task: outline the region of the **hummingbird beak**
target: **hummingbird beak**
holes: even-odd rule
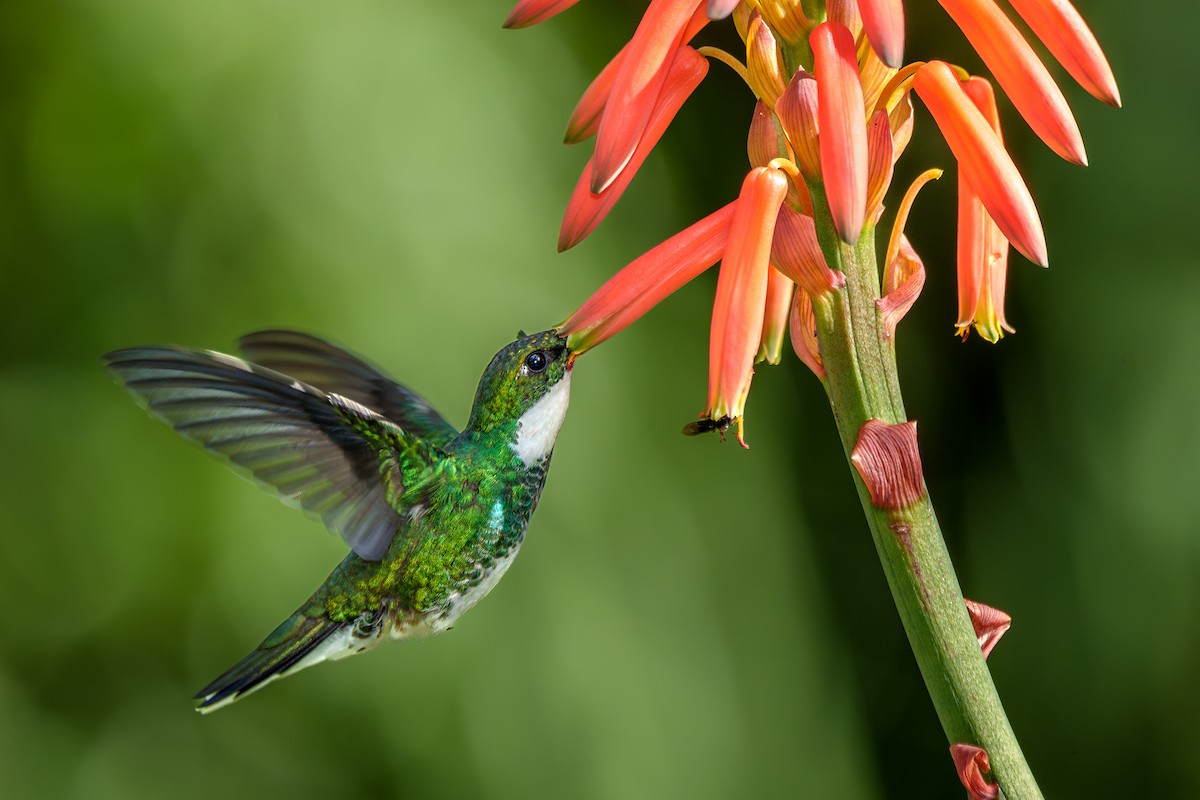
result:
[[[568,355],[566,366],[566,370],[571,371],[578,354],[573,352]]]

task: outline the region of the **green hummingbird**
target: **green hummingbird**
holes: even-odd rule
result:
[[[105,355],[106,365],[148,411],[288,501],[320,516],[352,550],[300,608],[250,653],[195,695],[200,712],[213,711],[281,676],[371,649],[383,640],[433,634],[445,630],[495,586],[515,558],[543,488],[556,438],[567,410],[574,355],[555,330],[522,336],[499,351],[484,370],[466,427],[460,433],[419,396],[364,361],[319,338],[290,330],[268,330],[245,335],[238,344],[246,360],[210,351],[165,347],[123,349]]]

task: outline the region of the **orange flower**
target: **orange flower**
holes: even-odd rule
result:
[[[884,63],[895,69],[899,69],[903,63],[904,35],[904,14],[901,0],[857,0],[862,19],[864,32],[874,51]]]
[[[550,18],[576,4],[580,0],[520,0],[503,23],[503,27],[513,29],[528,27]]]
[[[1111,69],[1096,39],[1076,9],[1066,0],[1010,0],[1013,7],[1066,70],[1088,92],[1101,101],[1117,107],[1121,105],[1119,91]]]
[[[732,221],[716,292],[710,335],[709,392],[705,415],[713,420],[729,418],[737,422],[739,442],[745,446],[742,422],[745,402],[753,372],[752,367],[762,333],[771,247],[776,218],[787,192],[788,178],[781,170],[761,166],[750,171],[743,183]]]
[[[939,0],[985,62],[1028,124],[1048,146],[1066,160],[1082,165],[1088,164],[1080,133],[1065,99],[1047,70],[1013,24],[992,0]]]
[[[698,0],[653,0],[628,45],[614,79],[612,89],[599,125],[593,163],[591,190],[597,194],[603,192],[629,163],[647,125],[657,99],[666,79],[675,51],[682,43],[689,22],[698,10]]]
[[[863,226],[867,196],[867,141],[863,95],[857,69],[857,59],[854,38],[845,26],[835,23],[823,23],[815,28],[810,37],[817,83],[820,164],[832,219],[843,241],[853,244],[858,240]]]
[[[1030,260],[1043,266],[1047,264],[1045,239],[1035,205],[1023,180],[992,127],[964,92],[949,66],[935,60],[924,65],[916,73],[913,86],[933,115],[968,182],[1007,239]]]
[[[599,194],[591,192],[594,175],[594,157],[585,167],[569,201],[560,230],[558,248],[560,252],[575,246],[595,229],[619,199],[637,171],[686,100],[700,83],[708,71],[708,62],[692,48],[685,46],[676,51],[663,91],[658,97],[650,119],[627,166],[610,186]]]

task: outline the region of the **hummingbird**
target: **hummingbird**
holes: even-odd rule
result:
[[[309,334],[283,329],[254,332],[238,341],[244,359],[211,351],[168,347],[124,348],[103,357],[112,373],[151,414],[285,500],[319,516],[352,550],[308,599],[249,654],[196,693],[196,708],[203,713],[219,709],[271,681],[321,662],[336,660],[371,649],[384,640],[431,635],[447,629],[496,585],[516,556],[544,486],[555,442],[567,410],[574,354],[555,330],[521,336],[498,352],[483,372],[466,427],[458,431],[419,395],[343,349]]]

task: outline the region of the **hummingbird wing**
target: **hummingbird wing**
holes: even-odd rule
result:
[[[437,446],[443,446],[458,435],[458,431],[449,423],[421,396],[393,380],[376,367],[323,339],[298,331],[282,329],[269,329],[248,334],[239,340],[239,348],[249,361],[280,373],[294,377],[325,392],[342,395],[378,412],[405,430],[418,435]]]
[[[116,351],[105,356],[109,369],[148,410],[186,437],[248,472],[284,499],[320,516],[363,560],[381,560],[397,532],[407,528],[402,501],[407,490],[411,498],[433,477],[437,463],[447,456],[438,448],[350,398],[327,393],[295,379],[233,357],[214,352],[169,348],[137,348]]]

